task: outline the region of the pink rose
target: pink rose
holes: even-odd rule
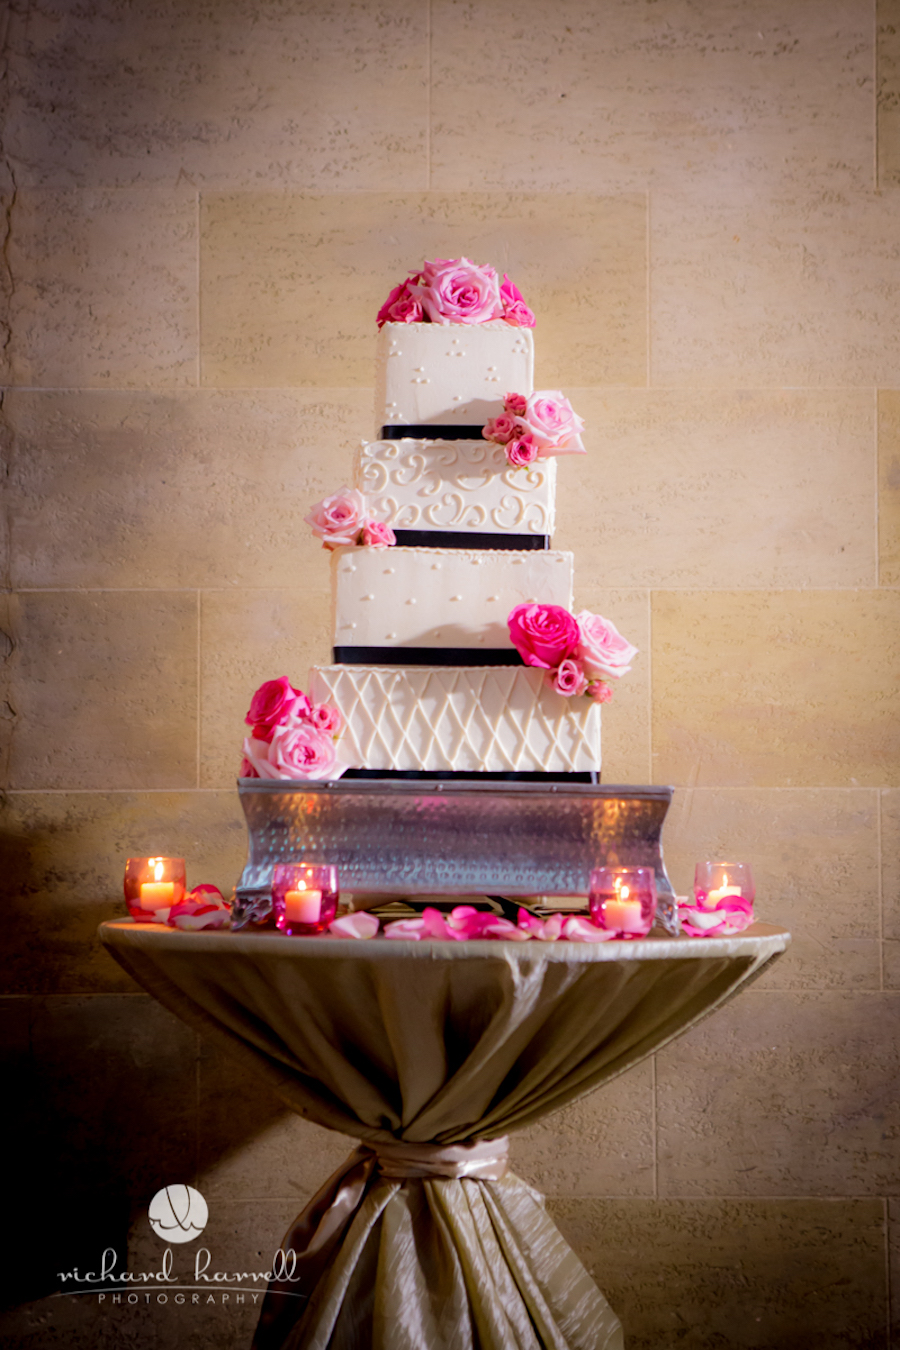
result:
[[[377,324],[380,329],[386,322],[409,323],[422,321],[423,315],[421,304],[411,291],[409,286],[417,284],[421,275],[417,273],[393,289],[379,311],[377,317]]]
[[[332,736],[339,735],[343,727],[343,717],[338,709],[328,704],[320,704],[312,707],[309,719],[312,725],[322,731]]]
[[[574,453],[584,453],[584,447],[579,434],[584,428],[583,420],[573,410],[567,398],[560,391],[538,391],[529,396],[523,417],[541,449],[547,454]]]
[[[516,420],[514,416],[505,412],[497,417],[490,419],[482,430],[483,438],[505,445],[512,437],[516,429]]]
[[[508,463],[514,467],[524,467],[532,463],[538,458],[539,452],[533,436],[529,433],[517,435],[506,444],[506,454]]]
[[[481,323],[503,317],[497,273],[490,266],[477,266],[465,257],[455,260],[437,260],[424,263],[421,284],[410,287],[411,293],[419,300],[426,315],[432,322],[444,325],[452,323],[463,324]]]
[[[516,417],[521,417],[525,414],[528,400],[526,396],[516,393],[509,393],[505,395],[504,403],[505,411]]]
[[[586,693],[593,701],[603,704],[611,701],[613,694],[611,687],[602,681],[592,681],[588,686]]]
[[[332,549],[341,545],[352,545],[356,543],[365,519],[365,499],[359,490],[344,487],[337,493],[316,504],[305,520],[313,528],[313,533],[323,539],[323,547]]]
[[[579,637],[577,654],[588,676],[599,678],[620,678],[631,670],[630,664],[638,650],[624,638],[610,621],[585,610],[576,615]]]
[[[260,775],[245,755],[242,759],[239,771],[239,777],[244,778],[258,778]]]
[[[569,697],[580,695],[586,691],[588,683],[583,670],[577,661],[567,657],[561,662],[552,679],[552,686],[556,692],[564,696]]]
[[[292,726],[277,727],[269,744],[251,737],[244,740],[243,750],[245,757],[255,769],[260,778],[272,780],[321,780],[339,778],[348,766],[338,763],[333,739],[330,735],[307,722],[302,722]]]
[[[572,656],[577,646],[579,635],[578,625],[572,615],[562,607],[554,605],[520,604],[511,611],[508,617],[508,625],[512,642],[526,665],[546,669],[555,669],[568,657]]]
[[[293,688],[286,676],[265,682],[254,694],[244,722],[253,727],[254,738],[269,741],[274,727],[293,718],[301,718],[308,714],[311,706],[310,701],[304,693]]]
[[[503,306],[503,318],[509,325],[523,327],[535,327],[535,315],[525,303],[522,294],[505,273],[500,288],[501,302]]]
[[[361,541],[363,545],[375,548],[381,548],[396,545],[396,536],[391,527],[384,523],[371,519],[367,519],[363,526]]]

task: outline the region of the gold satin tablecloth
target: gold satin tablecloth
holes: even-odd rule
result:
[[[644,1058],[718,1006],[785,949],[790,934],[761,923],[735,938],[659,938],[605,944],[304,939],[272,933],[191,933],[123,920],[100,925],[100,938],[125,969],[167,1008],[263,1074],[294,1112],[363,1142],[297,1219],[282,1245],[299,1253],[299,1283],[270,1286],[253,1345],[259,1350],[622,1350],[619,1320],[545,1212],[541,1196],[503,1167],[440,1169],[466,1151],[447,1147],[500,1139],[581,1097]],[[378,1161],[377,1147],[401,1142],[437,1159],[437,1177]]]

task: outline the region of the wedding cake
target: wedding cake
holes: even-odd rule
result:
[[[353,483],[314,506],[307,520],[331,554],[333,660],[311,671],[308,697],[284,679],[262,686],[246,719],[255,730],[245,743],[245,775],[290,778],[417,776],[598,782],[601,765],[601,704],[611,697],[610,681],[627,672],[636,650],[603,617],[573,610],[573,557],[552,547],[558,456],[584,453],[581,420],[559,391],[534,391],[534,317],[510,279],[465,259],[432,261],[394,289],[377,317],[375,439],[361,445]]]

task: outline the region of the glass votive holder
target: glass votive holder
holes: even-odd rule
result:
[[[135,921],[166,923],[172,905],[180,904],[185,895],[186,881],[185,859],[181,858],[163,857],[128,858],[124,880],[124,893],[129,912]]]
[[[313,935],[323,932],[336,915],[339,894],[337,868],[331,865],[307,864],[276,864],[273,870],[272,900],[276,927],[284,934],[295,936]]]
[[[590,876],[589,906],[593,922],[600,928],[614,932],[619,938],[632,939],[646,936],[652,927],[655,915],[657,899],[654,870],[643,867],[604,867],[593,869]]]
[[[715,909],[719,902],[729,895],[739,897],[753,904],[755,897],[755,889],[749,864],[737,862],[725,862],[703,861],[695,865],[694,897],[696,904],[704,908]]]

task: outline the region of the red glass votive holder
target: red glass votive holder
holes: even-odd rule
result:
[[[166,922],[171,908],[183,900],[186,886],[185,860],[181,858],[162,857],[128,858],[125,872],[124,887],[125,900],[132,918],[138,922]]]
[[[614,932],[618,938],[631,939],[644,937],[650,932],[655,916],[657,895],[653,869],[642,867],[604,867],[592,870],[590,878],[589,905],[593,922],[600,928]]]
[[[694,897],[697,904],[704,908],[715,909],[719,902],[729,895],[741,897],[752,905],[755,898],[755,888],[749,864],[741,863],[703,861],[695,865]]]
[[[308,864],[276,864],[273,870],[273,909],[276,926],[282,933],[293,936],[313,935],[323,932],[336,915],[339,894],[337,868],[330,865]]]

